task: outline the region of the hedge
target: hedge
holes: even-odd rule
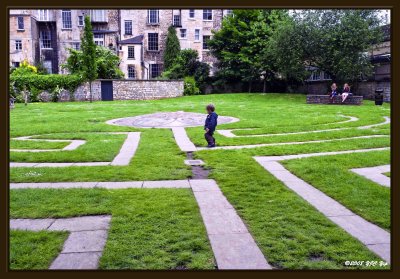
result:
[[[33,74],[29,75],[14,75],[10,74],[10,83],[12,83],[15,88],[21,91],[25,89],[30,91],[35,90],[47,91],[52,92],[57,88],[61,88],[67,90],[71,92],[75,91],[77,87],[83,83],[83,79],[77,75],[62,75],[58,74],[40,75]]]

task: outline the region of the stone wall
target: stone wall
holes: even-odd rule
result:
[[[156,99],[169,98],[183,96],[184,82],[181,80],[113,80],[113,96],[114,100],[149,100]]]
[[[150,100],[183,96],[184,84],[183,80],[113,80],[113,100]],[[60,92],[58,99],[60,102],[73,101],[90,101],[89,83],[84,83],[75,90],[73,99],[71,101],[71,94],[67,89]],[[92,81],[92,101],[101,101],[101,80]],[[46,91],[41,93],[39,97],[42,102],[50,102],[52,98],[49,92]]]
[[[361,105],[363,100],[363,96],[348,96],[348,97],[343,104],[341,96],[335,96],[332,100],[329,95],[312,95],[308,94],[307,97],[306,102],[309,104],[329,104],[350,105]]]

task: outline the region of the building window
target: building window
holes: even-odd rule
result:
[[[210,9],[204,9],[203,12],[203,20],[212,20],[212,10]]]
[[[63,29],[72,29],[72,23],[71,14],[71,10],[62,10],[62,23]]]
[[[322,80],[321,79],[321,71],[317,70],[316,70],[312,71],[310,78],[309,79],[309,80],[314,81]]]
[[[17,18],[18,30],[24,30],[24,17],[20,16],[18,17]]]
[[[76,50],[80,50],[80,43],[79,42],[75,42],[73,43],[72,44],[72,48]]]
[[[324,79],[326,80],[330,80],[331,78],[331,76],[327,73],[324,72],[323,75],[324,75]]]
[[[195,39],[194,37],[195,41],[200,41],[200,29],[195,29]]]
[[[135,67],[132,65],[128,65],[128,78],[131,79],[135,79],[136,77],[135,71]]]
[[[193,19],[195,16],[195,10],[194,9],[190,9],[189,12],[189,18]]]
[[[186,38],[187,34],[187,30],[185,29],[180,29],[180,38],[184,38],[182,39]]]
[[[159,22],[159,10],[157,9],[149,9],[148,12],[148,23],[151,24],[158,24]]]
[[[84,17],[82,16],[78,16],[78,26],[83,26],[84,24]]]
[[[104,34],[94,34],[94,41],[96,45],[100,46],[104,46]]]
[[[124,23],[125,31],[125,35],[132,35],[132,21],[130,20],[125,20]]]
[[[107,22],[106,10],[90,10],[90,17],[92,22]]]
[[[227,10],[226,11],[226,16],[234,15],[233,14],[233,10],[229,9]]]
[[[38,17],[40,21],[49,21],[50,19],[49,14],[49,10],[47,9],[39,9],[38,12]]]
[[[134,50],[135,50],[134,46],[128,46],[128,59],[134,59],[135,57]]]
[[[207,43],[210,39],[212,37],[208,36],[203,36],[203,50],[208,50],[209,48]]]
[[[12,67],[14,68],[18,68],[20,66],[20,62],[12,62]]]
[[[51,32],[48,30],[43,30],[41,31],[40,32],[40,47],[43,48],[51,48]]]
[[[181,23],[181,16],[179,15],[174,15],[173,18],[173,26],[182,26]]]
[[[151,78],[158,78],[156,77],[160,76],[161,70],[160,64],[150,64],[150,74]]]
[[[20,40],[16,40],[15,43],[15,49],[18,50],[22,50],[22,41]]]
[[[148,50],[151,51],[158,51],[158,33],[148,33]]]

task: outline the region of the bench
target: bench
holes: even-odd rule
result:
[[[332,100],[329,95],[307,95],[307,99],[306,100],[307,104],[333,104],[354,105],[361,105],[363,101],[363,96],[357,96],[351,95],[353,96],[348,96],[344,103],[342,103],[342,97],[340,96],[335,96]]]

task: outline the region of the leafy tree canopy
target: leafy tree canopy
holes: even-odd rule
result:
[[[304,78],[304,70],[306,66],[315,67],[325,72],[331,76],[333,80],[338,82],[359,80],[362,75],[367,76],[372,73],[372,66],[367,52],[371,49],[373,45],[381,41],[382,37],[381,31],[378,27],[379,23],[379,18],[376,10],[345,10],[335,9],[333,10],[305,10],[294,14],[292,20],[287,22],[279,28],[279,32],[275,33],[273,40],[272,48],[279,70],[288,77],[292,77],[296,79],[300,79]]]
[[[119,57],[110,50],[104,47],[97,46],[95,51],[96,63],[95,61],[97,77],[103,79],[118,79],[124,77],[123,72],[119,69],[119,65],[120,61]],[[84,55],[82,51],[75,50],[73,49],[69,49],[70,54],[66,62],[63,66],[65,68],[72,74],[77,74],[82,76],[86,69],[85,64]]]
[[[281,24],[288,20],[288,13],[284,10],[254,9],[246,10],[233,10],[233,16],[228,16],[223,20],[221,29],[215,32],[213,37],[208,43],[214,55],[219,61],[219,71],[218,76],[227,80],[238,80],[249,81],[258,80],[262,77],[267,80],[274,76],[276,71],[275,59],[273,55],[270,51],[271,38]]]

